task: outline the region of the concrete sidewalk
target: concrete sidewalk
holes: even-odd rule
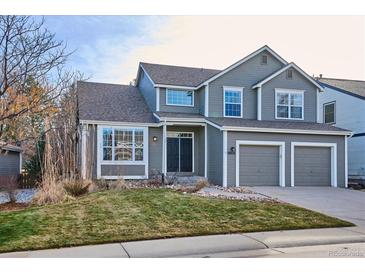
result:
[[[238,234],[216,235],[179,238],[118,243],[46,250],[6,253],[0,254],[0,258],[10,258],[14,257],[21,258],[49,257],[72,258],[94,258],[98,257],[111,258],[182,257],[250,257],[277,256],[285,254],[285,249],[288,252],[294,248],[300,248],[307,247],[307,253],[309,247],[318,246],[349,244],[355,244],[363,248],[365,253],[365,227],[350,227],[346,228],[311,229],[305,230],[278,231]]]

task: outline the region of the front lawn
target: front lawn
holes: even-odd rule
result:
[[[0,212],[0,252],[61,247],[79,245],[172,237],[213,234],[277,230],[350,226],[350,223],[291,205],[269,202],[253,202],[199,197],[166,189],[137,189],[139,190],[109,191],[90,194],[75,201],[61,204],[38,207],[34,206],[20,211],[6,212]]]

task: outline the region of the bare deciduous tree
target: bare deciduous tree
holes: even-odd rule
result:
[[[69,55],[66,51],[66,45],[61,41],[57,41],[54,34],[48,31],[44,25],[44,20],[38,20],[29,16],[0,16],[0,139],[7,140],[15,131],[17,140],[23,135],[24,131],[34,128],[33,124],[43,120],[42,115],[50,111],[54,106],[54,102],[67,87],[69,80],[73,78],[73,74],[64,71],[64,65]]]

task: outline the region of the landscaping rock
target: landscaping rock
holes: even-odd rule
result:
[[[29,203],[32,199],[36,192],[36,189],[18,189],[20,190],[16,190],[16,202],[19,203]],[[0,204],[6,203],[10,201],[7,193],[5,192],[0,192]]]

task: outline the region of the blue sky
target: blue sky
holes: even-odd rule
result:
[[[45,16],[45,25],[51,32],[56,34],[56,39],[66,41],[69,51],[76,51],[69,57],[69,66],[82,72],[87,77],[94,81],[113,82],[118,82],[119,78],[110,73],[110,68],[126,59],[130,51],[138,47],[158,43],[150,35],[147,29],[151,25],[155,25],[157,29],[160,24],[167,20],[167,17],[151,16]]]
[[[272,48],[287,61],[294,62],[311,75],[317,75],[322,74],[326,77],[331,77],[355,79],[365,79],[365,20],[363,16],[46,16],[46,27],[55,34],[57,39],[65,41],[68,45],[69,50],[76,50],[70,58],[69,65],[74,69],[81,71],[91,81],[127,84],[134,78],[140,61],[158,63],[221,69],[226,67],[266,44]]]

